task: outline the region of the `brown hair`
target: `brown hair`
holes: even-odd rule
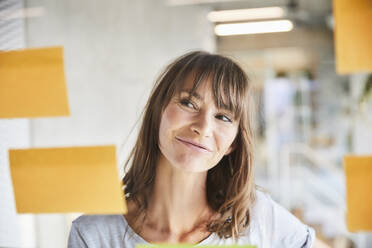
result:
[[[165,69],[156,82],[144,110],[143,120],[136,143],[131,152],[125,166],[130,166],[123,180],[128,199],[134,202],[138,208],[138,214],[145,216],[148,205],[148,197],[152,194],[156,173],[156,166],[160,152],[158,145],[160,120],[164,109],[169,103],[172,97],[179,93],[187,79],[191,77],[194,82],[192,92],[204,81],[210,79],[214,96],[216,107],[224,107],[232,111],[239,122],[238,132],[234,142],[234,150],[229,154],[225,156],[211,169],[207,173],[207,199],[210,207],[219,214],[208,225],[209,231],[217,233],[221,237],[232,237],[235,241],[248,226],[250,219],[250,208],[254,202],[255,196],[255,189],[252,160],[253,152],[253,138],[250,120],[250,94],[248,78],[241,68],[229,58],[200,51],[188,53],[178,58]]]

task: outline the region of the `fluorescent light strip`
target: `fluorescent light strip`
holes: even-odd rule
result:
[[[241,35],[246,34],[272,33],[275,32],[287,32],[293,30],[293,23],[288,20],[277,20],[276,21],[272,21],[250,22],[241,23],[227,24],[219,24],[215,26],[215,34],[219,36]]]
[[[165,2],[169,5],[175,5],[173,6],[182,5],[190,5],[207,4],[213,3],[226,2],[233,2],[238,0],[168,0]],[[244,0],[239,0],[242,1],[246,1]]]
[[[284,9],[280,7],[267,7],[265,8],[259,8],[241,9],[231,10],[213,11],[208,14],[207,18],[212,22],[227,22],[247,20],[267,19],[274,18],[280,18],[284,17],[285,13]]]

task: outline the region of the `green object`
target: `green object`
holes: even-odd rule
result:
[[[256,246],[246,245],[203,245],[203,246],[188,244],[163,244],[161,245],[136,245],[136,248],[152,248],[156,247],[161,248],[189,248],[193,247],[210,248],[224,247],[227,248],[257,248]]]

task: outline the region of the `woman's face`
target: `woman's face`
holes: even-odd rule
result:
[[[232,144],[237,134],[239,124],[239,120],[234,120],[232,113],[227,110],[222,109],[218,109],[215,105],[210,83],[204,82],[197,89],[193,96],[189,99],[192,84],[188,81],[185,85],[179,96],[176,94],[165,109],[161,118],[159,133],[159,146],[161,153],[162,159],[166,159],[171,165],[179,169],[189,172],[201,172],[206,171],[215,166],[225,154],[226,155],[233,150]]]

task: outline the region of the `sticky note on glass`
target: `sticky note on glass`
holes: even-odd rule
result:
[[[346,179],[347,217],[347,226],[349,230],[353,232],[358,231],[372,231],[372,160],[372,156],[345,156],[344,160]]]
[[[140,245],[136,245],[136,248],[155,248],[153,247],[160,248],[190,248],[194,247],[207,248],[219,248],[223,247],[228,248],[257,248],[256,246],[246,245],[201,245],[183,244],[171,244],[153,245],[154,244],[148,245],[144,245],[138,244]]]
[[[14,191],[17,213],[57,213],[74,212],[92,214],[119,214],[126,213],[126,205],[121,183],[118,174],[116,162],[115,146],[99,146],[95,147],[48,148],[36,149],[25,149],[9,150],[10,168]]]
[[[336,66],[337,72],[342,74],[360,72],[372,71],[372,33],[371,29],[372,15],[372,0],[334,0],[335,33]]]
[[[32,49],[0,52],[0,118],[21,118],[44,117],[65,116],[69,115],[69,111],[68,104],[63,62],[63,51],[62,47],[52,47],[50,48]]]

